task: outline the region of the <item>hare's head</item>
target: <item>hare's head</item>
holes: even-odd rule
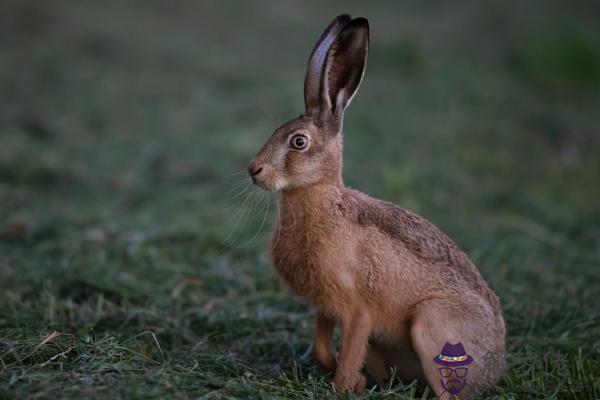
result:
[[[364,18],[351,19],[350,15],[339,15],[327,28],[321,36],[314,48],[309,59],[304,88],[305,113],[276,129],[260,151],[250,163],[248,171],[254,183],[263,188],[271,191],[308,185],[321,182],[341,183],[342,153],[342,125],[344,111],[349,105],[360,84],[365,68],[368,49],[369,33],[368,21]]]

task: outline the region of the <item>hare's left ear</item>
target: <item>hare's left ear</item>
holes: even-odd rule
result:
[[[360,84],[365,70],[369,41],[369,29],[368,20],[364,18],[356,18],[347,24],[338,35],[328,51],[321,79],[320,92],[320,113],[322,118],[330,120],[332,118],[340,122],[343,116],[344,110],[348,107]]]

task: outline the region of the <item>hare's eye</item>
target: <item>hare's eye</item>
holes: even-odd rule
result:
[[[295,149],[301,150],[305,149],[308,145],[309,141],[307,136],[300,134],[296,135],[294,135],[290,140],[290,146]]]

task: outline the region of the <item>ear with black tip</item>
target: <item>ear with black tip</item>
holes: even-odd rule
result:
[[[314,113],[318,112],[319,108],[320,86],[322,73],[326,57],[329,49],[339,33],[341,32],[345,25],[351,21],[351,17],[345,13],[336,17],[325,30],[317,42],[310,55],[304,85],[304,94],[306,113]]]
[[[356,18],[346,25],[338,35],[328,51],[321,80],[320,91],[320,113],[323,118],[328,119],[332,117],[341,121],[344,111],[348,107],[360,84],[365,70],[369,43],[369,27],[368,20],[364,18]]]

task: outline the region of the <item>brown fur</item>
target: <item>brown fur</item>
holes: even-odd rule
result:
[[[448,396],[441,386],[437,365],[431,360],[439,353],[445,342],[462,343],[475,362],[469,366],[468,384],[459,396],[466,399],[496,382],[503,368],[505,327],[497,297],[487,285],[468,256],[437,228],[423,218],[407,210],[346,187],[342,180],[342,127],[343,113],[359,85],[363,74],[368,46],[368,23],[360,18],[348,22],[348,16],[340,16],[326,29],[312,54],[328,54],[322,66],[311,57],[307,76],[313,83],[313,89],[305,90],[306,113],[277,129],[248,167],[256,184],[268,190],[281,190],[279,221],[274,230],[270,251],[273,264],[283,280],[293,291],[314,306],[318,312],[315,334],[314,357],[323,368],[335,372],[334,383],[339,391],[363,391],[367,380],[360,372],[364,363],[380,385],[388,381],[390,368],[394,368],[402,379],[418,379],[429,384],[438,396]],[[342,328],[340,357],[336,358],[332,344],[332,333],[337,322]],[[308,149],[298,150],[291,147],[290,138],[298,134],[304,134],[309,141]],[[318,78],[321,83],[317,99],[313,82]],[[331,44],[322,41],[333,36],[337,39]],[[492,353],[496,362],[486,363]]]

